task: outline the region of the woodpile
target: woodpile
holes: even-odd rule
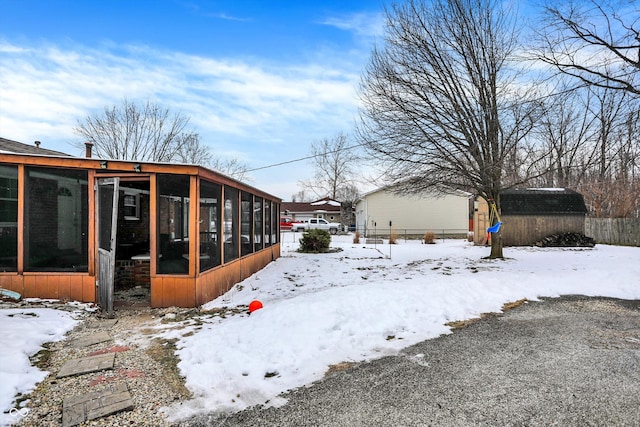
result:
[[[556,234],[548,236],[536,242],[534,245],[540,247],[595,247],[595,240],[580,233],[570,232],[566,233]]]

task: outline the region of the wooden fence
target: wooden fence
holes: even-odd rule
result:
[[[640,218],[586,218],[585,225],[585,235],[594,238],[597,243],[604,244],[631,246],[640,246]]]

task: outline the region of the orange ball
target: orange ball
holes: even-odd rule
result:
[[[258,300],[253,300],[249,305],[249,312],[251,313],[259,309],[263,308],[263,304]]]

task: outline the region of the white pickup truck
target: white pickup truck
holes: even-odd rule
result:
[[[304,231],[312,229],[320,229],[328,231],[331,234],[336,234],[342,227],[342,225],[338,223],[329,222],[322,218],[312,218],[301,222],[293,222],[291,230],[299,232]]]

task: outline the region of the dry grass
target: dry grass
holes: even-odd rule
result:
[[[496,317],[500,315],[496,313],[483,313],[477,318],[473,318],[465,320],[453,321],[447,323],[444,325],[450,327],[453,331],[457,330],[464,329],[477,323],[483,320],[492,317]]]
[[[493,317],[498,317],[502,316],[502,313],[483,313],[478,318],[466,319],[468,320],[452,321],[445,324],[445,325],[451,328],[452,331],[463,329],[475,324],[485,319]],[[502,308],[502,312],[505,312],[519,307],[528,302],[528,299],[521,299],[516,301],[504,304]]]
[[[325,376],[327,376],[331,374],[344,371],[354,366],[356,364],[353,362],[339,362],[341,363],[330,365],[329,364],[329,369],[325,372]]]
[[[503,304],[502,311],[505,312],[514,309],[528,303],[528,300],[525,298],[512,302]]]
[[[436,239],[436,237],[434,233],[432,232],[426,232],[423,237],[423,242],[426,244],[434,244]]]
[[[186,387],[184,383],[184,379],[181,375],[178,366],[179,359],[175,352],[177,339],[154,339],[150,348],[146,350],[147,355],[163,366],[164,375],[163,376],[165,381],[175,393],[183,398],[191,398],[191,393]]]
[[[49,368],[51,359],[52,353],[50,349],[52,343],[46,343],[42,345],[43,348],[34,355],[30,357],[31,363],[36,366],[42,370],[46,370]]]
[[[390,233],[389,240],[389,244],[397,244],[398,236],[398,234],[394,231],[392,230]]]
[[[353,242],[354,244],[358,244],[360,243],[361,233],[356,231],[353,238]]]

